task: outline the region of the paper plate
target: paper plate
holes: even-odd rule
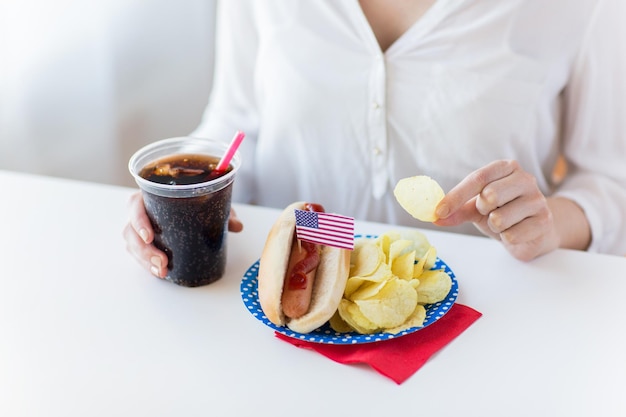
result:
[[[277,332],[286,336],[315,343],[336,344],[355,344],[377,342],[392,339],[416,332],[434,323],[446,314],[455,302],[458,295],[458,283],[453,272],[443,260],[438,258],[432,269],[437,270],[442,269],[449,275],[452,281],[452,286],[447,296],[441,302],[425,305],[426,317],[422,326],[410,328],[396,334],[386,333],[360,334],[355,332],[343,333],[335,332],[328,323],[307,334],[297,333],[286,327],[278,326],[268,320],[261,308],[258,298],[258,278],[259,260],[250,266],[244,275],[240,285],[241,297],[248,311],[257,319]]]

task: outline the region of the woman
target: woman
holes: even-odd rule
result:
[[[499,240],[517,259],[530,260],[558,247],[626,254],[626,170],[621,167],[626,157],[626,55],[622,25],[626,8],[621,0],[540,1],[456,0],[331,0],[310,2],[231,0],[219,4],[215,85],[202,123],[193,136],[229,139],[238,128],[248,133],[242,150],[244,163],[235,185],[236,201],[279,207],[296,200],[322,201],[327,210],[368,220],[423,227],[402,210],[393,197],[393,187],[400,178],[424,173],[436,179],[448,193],[439,206],[437,224],[464,233],[482,233]],[[151,245],[153,233],[138,195],[131,200],[131,219],[125,233],[129,251],[157,276],[165,276],[167,257]],[[560,183],[551,175],[560,154],[564,157],[569,171]],[[242,225],[234,215],[229,225],[232,231],[241,230]]]

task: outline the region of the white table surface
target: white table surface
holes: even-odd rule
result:
[[[127,201],[133,189],[0,171],[2,190],[0,216],[0,416],[205,416],[209,415],[260,416],[414,416],[625,416],[626,410],[626,309],[623,300],[626,289],[626,258],[561,250],[525,264],[514,259],[490,239],[427,231],[441,258],[455,271],[460,289],[458,301],[482,312],[484,316],[432,358],[401,386],[363,365],[341,365],[309,350],[299,349],[274,337],[272,330],[250,315],[240,299],[239,284],[246,269],[258,259],[268,230],[279,211],[243,205],[235,206],[246,227],[241,234],[230,234],[226,276],[214,285],[192,289],[180,287],[152,277],[127,254],[121,232],[127,218]],[[390,225],[357,222],[356,233],[379,233],[396,228]]]

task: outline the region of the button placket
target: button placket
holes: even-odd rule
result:
[[[385,60],[381,53],[374,57],[374,62],[370,82],[370,106],[369,113],[370,141],[372,164],[371,163],[372,173],[373,187],[372,191],[375,198],[381,198],[384,194],[386,190],[388,176],[386,167],[387,141],[386,116],[386,77]]]

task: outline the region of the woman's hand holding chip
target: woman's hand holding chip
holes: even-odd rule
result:
[[[443,226],[452,226],[471,221],[483,233],[501,241],[507,250],[517,259],[528,261],[560,247],[584,249],[588,246],[590,238],[589,226],[586,218],[580,207],[571,201],[563,198],[546,198],[540,190],[534,177],[522,169],[518,162],[511,160],[500,160],[489,164],[473,172],[446,194],[437,207],[438,219],[435,224]]]

